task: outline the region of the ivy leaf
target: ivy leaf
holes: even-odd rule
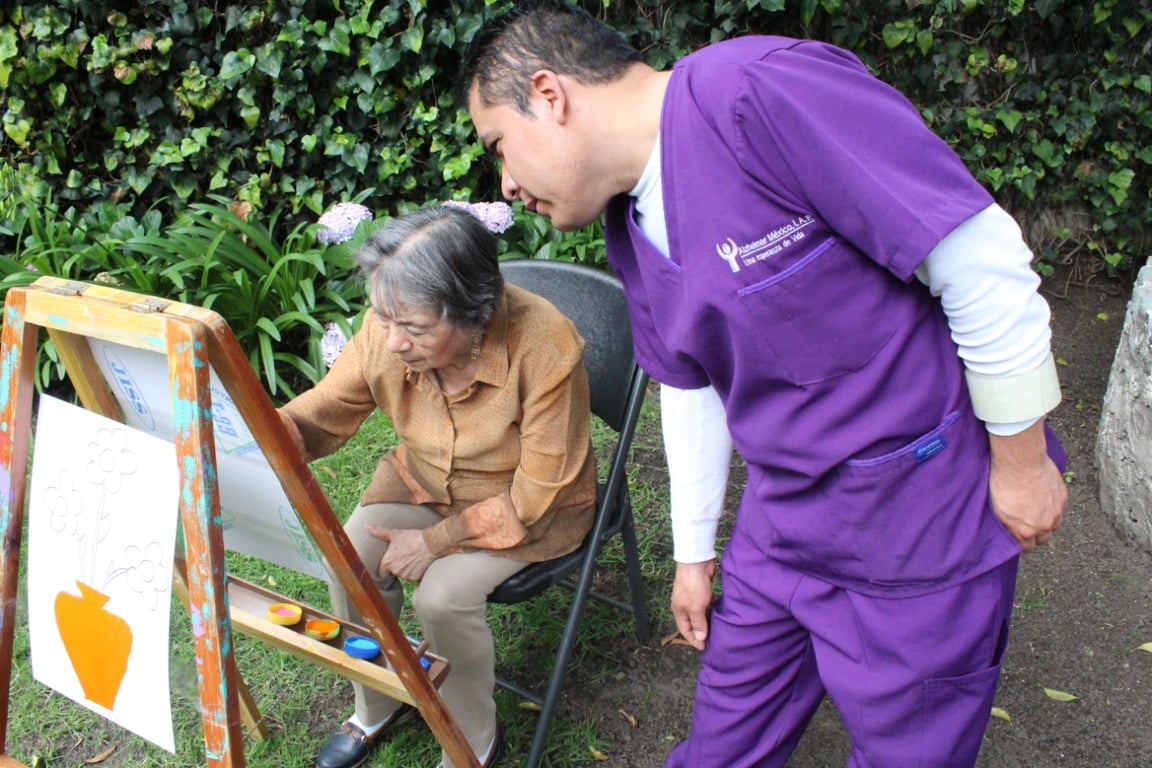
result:
[[[887,48],[894,49],[903,43],[908,38],[908,32],[895,24],[886,24],[882,32],[883,40]]]
[[[259,71],[274,79],[279,77],[281,70],[281,54],[274,49],[271,44],[266,44],[261,50],[261,55],[257,58],[256,65]]]
[[[1136,173],[1131,169],[1127,168],[1108,174],[1109,193],[1113,198],[1117,205],[1121,205],[1127,198],[1127,194]]]
[[[424,34],[423,28],[419,24],[415,24],[405,30],[402,35],[402,42],[405,48],[415,53],[419,54],[423,46]]]
[[[383,71],[391,70],[400,62],[400,54],[395,48],[379,43],[374,43],[368,51],[368,62],[370,74],[374,76]]]
[[[1069,693],[1062,691],[1048,688],[1044,688],[1045,695],[1056,701],[1067,702],[1078,700],[1079,697]]]
[[[934,36],[931,30],[921,30],[916,33],[915,39],[918,48],[923,55],[927,55],[931,49],[934,41]]]
[[[1010,132],[1014,132],[1017,126],[1023,119],[1024,115],[1017,110],[1001,110],[996,113],[996,118],[1001,121]]]
[[[245,48],[241,48],[236,51],[231,51],[225,54],[221,66],[219,77],[225,80],[242,75],[248,72],[255,63],[256,56],[249,50]]]
[[[277,167],[283,167],[286,149],[284,142],[278,139],[269,139],[265,145],[272,163]]]

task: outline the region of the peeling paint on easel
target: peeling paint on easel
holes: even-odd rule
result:
[[[10,306],[5,306],[5,324],[22,331],[24,322],[22,313],[15,308]]]
[[[0,397],[0,407],[6,406],[13,381],[13,377],[19,361],[20,349],[18,343],[10,346],[5,350],[2,361],[0,361],[0,390],[3,394]]]

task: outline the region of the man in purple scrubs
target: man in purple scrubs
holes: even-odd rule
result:
[[[676,574],[671,603],[681,634],[703,652],[691,733],[670,755],[669,767],[783,766],[824,694],[833,699],[853,740],[849,766],[879,768],[974,765],[989,715],[1007,639],[1019,552],[1049,542],[1067,504],[1059,445],[1045,426],[1045,416],[1061,399],[1050,344],[1049,315],[1019,229],[901,94],[872,77],[854,55],[821,42],[750,36],[706,47],[664,72],[653,70],[621,37],[581,10],[547,0],[525,2],[481,29],[464,64],[461,86],[481,142],[502,165],[502,192],[569,231],[605,215],[608,258],[627,291],[638,363],[661,384],[661,411],[670,474]],[[712,604],[716,538],[733,446],[747,462],[748,480],[723,557],[723,596]]]

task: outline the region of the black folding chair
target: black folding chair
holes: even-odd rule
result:
[[[573,321],[585,341],[584,362],[589,375],[592,413],[618,434],[606,481],[600,485],[594,526],[579,549],[564,557],[530,565],[501,584],[488,598],[489,603],[512,604],[528,600],[554,585],[570,587],[574,594],[548,686],[543,696],[502,678],[498,685],[538,705],[541,711],[525,767],[536,768],[540,765],[552,718],[589,596],[632,614],[640,643],[647,643],[650,635],[627,477],[627,459],[649,378],[634,362],[631,334],[623,289],[619,281],[609,274],[589,267],[552,260],[503,261],[501,268],[507,281],[546,298]],[[632,601],[626,602],[591,589],[597,561],[605,543],[619,533],[622,538]]]

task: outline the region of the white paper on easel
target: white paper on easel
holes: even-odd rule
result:
[[[35,679],[170,752],[175,752],[168,670],[172,571],[180,483],[172,444],[52,397],[41,396],[37,419],[29,499],[28,562],[28,596],[32,670]]]
[[[233,401],[214,371],[210,371],[210,391],[222,520],[226,547],[230,550],[266,560],[302,573],[326,580],[332,579],[315,544],[302,524],[292,504]],[[167,359],[158,353],[89,338],[89,343],[96,360],[120,403],[128,424],[171,441],[175,433]]]

